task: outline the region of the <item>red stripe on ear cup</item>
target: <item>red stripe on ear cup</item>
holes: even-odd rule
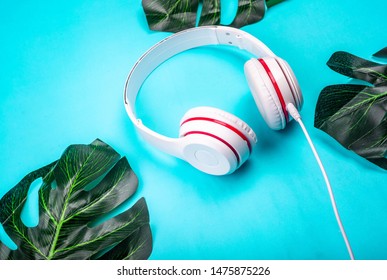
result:
[[[218,140],[223,143],[230,148],[230,149],[234,154],[237,160],[237,166],[239,166],[241,161],[240,157],[238,153],[232,145],[225,140],[213,134],[201,131],[190,131],[183,135],[184,136],[185,136],[193,134],[199,134],[206,135]]]
[[[289,79],[288,75],[286,74],[284,69],[280,62],[276,59],[276,61],[284,75],[287,83],[291,92],[293,99],[295,103],[297,109],[300,109],[300,103],[294,90],[298,90],[295,88],[293,88],[292,83]]]
[[[286,121],[288,122],[289,120],[289,116],[286,108],[286,104],[280,89],[277,82],[274,77],[270,69],[266,63],[262,58],[258,59],[258,60],[264,68],[270,79],[273,85],[281,104],[282,110],[285,116]]]
[[[208,121],[216,123],[221,125],[231,130],[237,134],[239,136],[247,143],[250,154],[251,154],[252,150],[252,147],[250,142],[248,138],[239,130],[233,126],[227,123],[216,119],[204,117],[192,117],[194,118],[189,118],[182,122],[180,126],[181,126],[186,123],[192,121],[200,120],[204,121]]]

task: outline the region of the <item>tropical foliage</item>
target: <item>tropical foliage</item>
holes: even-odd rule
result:
[[[175,32],[194,27],[197,25],[197,20],[199,17],[198,26],[209,25],[219,25],[221,18],[221,0],[205,0],[201,1],[197,0],[142,0],[143,7],[148,23],[150,29],[154,30]],[[270,7],[285,0],[238,0],[238,7],[235,17],[230,26],[239,28],[243,26],[258,22],[263,18],[266,11],[266,7]]]
[[[0,259],[147,259],[152,251],[152,242],[147,205],[144,198],[139,199],[131,208],[116,215],[110,213],[130,198],[136,191],[138,184],[138,180],[125,157],[121,158],[119,154],[101,140],[96,140],[89,145],[71,145],[65,150],[60,159],[27,175],[0,200],[0,220],[6,232],[18,248],[13,250],[0,241]],[[38,193],[39,205],[39,221],[37,226],[27,227],[21,218],[21,213],[27,197],[31,184],[39,178],[43,181]]]
[[[382,64],[367,60],[348,53],[339,51],[333,54],[327,63],[330,68],[335,71],[351,78],[364,81],[364,83],[331,85],[323,89],[320,95],[316,106],[315,117],[315,127],[324,131],[334,138],[344,146],[382,168],[387,169],[387,68],[387,64]],[[387,47],[373,55],[380,57],[387,57]]]

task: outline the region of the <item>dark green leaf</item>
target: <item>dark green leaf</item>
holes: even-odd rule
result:
[[[260,21],[263,17],[265,13],[265,1],[263,0],[239,0],[238,3],[238,8],[236,16],[234,20],[231,24],[232,27],[240,28],[240,27],[254,23]]]
[[[377,63],[367,60],[361,58],[346,52],[340,51],[334,53],[329,60],[327,64],[331,69],[339,73],[347,76],[353,78],[360,79],[375,85],[383,85],[387,84],[387,65]]]
[[[197,19],[199,18],[198,26],[211,25],[219,25],[221,14],[221,0],[178,0],[174,1],[168,0],[142,0],[143,7],[147,20],[150,29],[154,30],[163,31],[175,32],[194,27],[196,26]],[[265,0],[239,0],[236,16],[230,26],[236,27],[240,27],[257,22],[262,19],[265,13]],[[268,8],[285,0],[267,0]],[[198,16],[200,2],[202,5],[201,14]]]
[[[145,259],[149,257],[152,247],[148,210],[144,199],[140,199],[134,206],[118,215],[106,220],[101,219],[131,197],[137,189],[138,183],[137,177],[133,172],[126,158],[120,158],[119,154],[99,139],[88,145],[73,145],[67,148],[59,160],[47,166],[30,173],[24,178],[0,200],[0,220],[5,230],[17,246],[17,250],[12,250],[0,241],[0,259],[89,259],[107,256],[113,259],[133,259],[138,258]],[[43,178],[43,183],[39,191],[39,224],[35,227],[26,227],[21,220],[20,215],[30,186],[37,178]]]
[[[99,257],[99,259],[103,259],[112,260],[110,259],[119,260],[117,259],[124,260],[128,260],[147,259],[149,255],[149,249],[147,244],[152,240],[151,232],[149,224],[147,224],[140,228],[139,228],[125,239],[118,244],[112,249],[105,254]]]
[[[285,0],[266,0],[266,4],[268,8],[269,8],[280,3],[284,1]]]
[[[319,109],[315,111],[315,127],[319,128],[323,126],[325,122],[333,116],[367,86],[348,84],[343,84],[341,85],[337,85],[329,86],[323,89],[319,97],[317,102],[317,106],[315,106]]]
[[[382,168],[387,169],[387,64],[380,64],[366,60],[348,53],[340,51],[333,54],[327,63],[330,68],[337,72],[352,78],[360,79],[372,84],[371,86],[347,84],[349,85],[335,85],[324,88],[320,94],[316,107],[315,116],[315,127],[324,131],[334,138],[345,147],[355,152],[366,159]]]
[[[212,25],[216,25],[220,24],[220,0],[204,0],[201,14],[199,24],[199,26]]]
[[[371,87],[367,87],[359,85],[334,85],[324,88],[320,95],[316,106],[315,119],[315,126],[329,134],[348,149],[352,150],[363,157],[383,168],[387,170],[387,161],[386,157],[387,145],[387,86]]]
[[[194,27],[196,24],[197,12],[199,4],[199,0],[166,0],[162,1],[154,0],[142,0],[143,7],[150,29],[154,30],[176,32],[188,28]]]
[[[373,55],[373,56],[383,58],[387,58],[387,47],[384,48],[374,54]]]

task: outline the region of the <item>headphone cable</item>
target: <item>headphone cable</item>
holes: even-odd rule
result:
[[[339,214],[335,199],[331,185],[328,177],[324,167],[312,141],[307,130],[302,121],[300,114],[296,108],[291,102],[287,106],[288,111],[293,118],[300,126],[310,146],[319,166],[325,181],[330,198],[333,210],[339,227],[344,240],[351,260],[355,260],[355,258],[349,241]]]

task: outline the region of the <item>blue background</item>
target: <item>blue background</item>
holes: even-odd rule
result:
[[[145,83],[138,100],[137,109],[144,122],[157,131],[173,137],[177,136],[180,119],[189,108],[201,105],[215,106],[233,113],[245,120],[257,132],[258,144],[250,160],[234,174],[222,177],[210,176],[197,171],[184,162],[161,153],[142,141],[138,136],[125,112],[122,100],[124,82],[131,67],[143,52],[169,33],[149,31],[140,1],[131,0],[101,1],[7,1],[0,3],[0,125],[0,197],[20,181],[24,175],[58,158],[68,145],[78,143],[87,144],[99,137],[129,160],[140,181],[139,189],[133,201],[144,195],[149,206],[154,243],[151,259],[347,259],[348,255],[334,216],[323,179],[306,141],[295,122],[280,132],[271,131],[264,123],[255,106],[243,74],[244,56],[230,49],[212,47],[193,50],[174,57],[156,70]],[[387,2],[383,0],[365,1],[341,0],[288,0],[269,9],[261,22],[242,28],[262,40],[277,54],[289,62],[299,80],[305,99],[302,115],[329,174],[340,212],[356,257],[360,259],[387,259],[387,199],[386,172],[342,147],[327,135],[313,127],[314,110],[319,93],[326,85],[352,82],[329,69],[325,64],[333,52],[342,50],[370,59],[372,54],[387,45],[386,20]],[[235,13],[236,1],[222,1],[222,24],[230,23]]]

